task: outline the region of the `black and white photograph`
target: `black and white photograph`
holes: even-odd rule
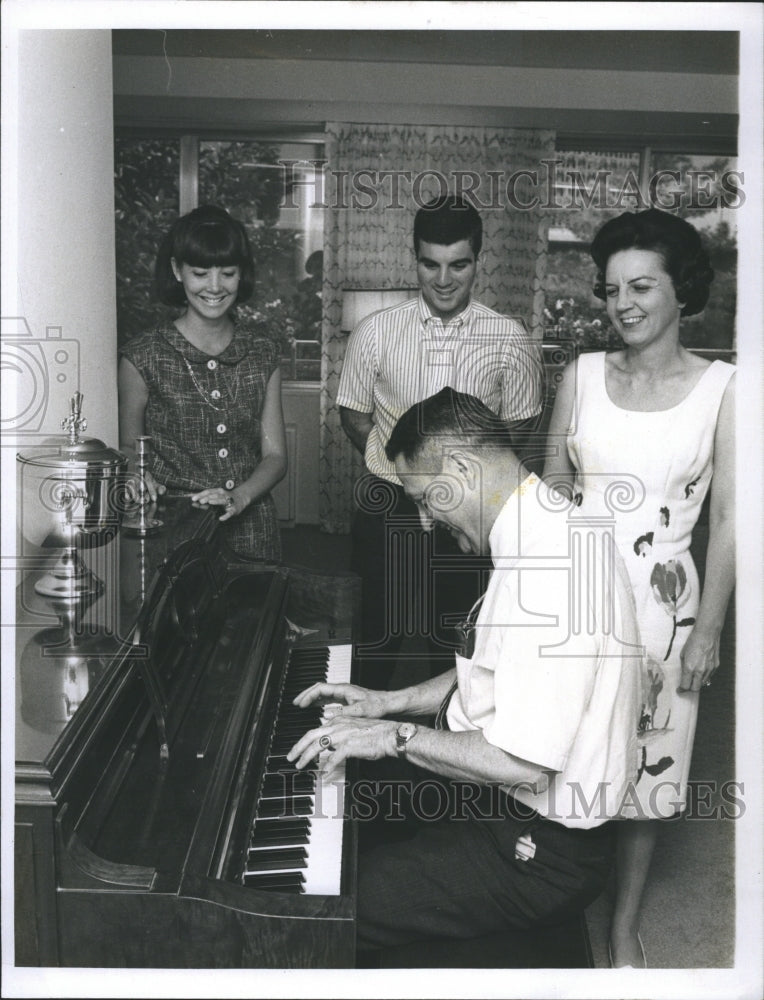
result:
[[[762,578],[763,5],[742,3],[252,2],[245,0],[6,0],[2,5],[2,838],[2,997],[275,997],[760,998],[764,989]]]

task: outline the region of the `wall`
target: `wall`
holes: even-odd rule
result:
[[[112,61],[110,33],[102,31],[21,30],[16,48],[8,47],[7,56],[14,60],[17,102],[5,116],[3,142],[4,192],[3,216],[2,333],[3,405],[2,439],[3,477],[25,489],[14,454],[40,451],[40,442],[62,433],[61,420],[68,414],[70,397],[78,390],[84,394],[82,413],[87,420],[86,435],[102,439],[109,446],[117,445],[116,367],[116,306],[114,240]],[[4,490],[3,553],[27,554],[19,538],[12,539],[12,525],[22,523],[13,512],[14,490]],[[23,534],[36,542],[46,523],[38,503],[24,504]]]
[[[63,343],[38,349],[37,355],[48,363],[49,381],[39,387],[50,395],[39,433],[60,433],[60,421],[66,414],[66,399],[78,387],[84,395],[83,412],[88,419],[87,433],[117,445],[116,378],[116,303],[115,299],[112,84],[111,40],[108,31],[20,31],[18,53],[18,81],[17,202],[4,207],[4,213],[15,211],[15,246],[6,246],[3,315],[25,317],[32,339],[44,339],[47,331]]]
[[[736,136],[738,103],[737,40],[736,32],[557,32],[531,31],[369,32],[287,31],[266,33],[245,31],[170,31],[162,42],[157,32],[115,31],[114,85],[116,122],[136,126],[153,121],[166,127],[240,129],[263,123],[320,127],[326,121],[491,125],[550,128],[569,133],[593,133],[655,139],[662,137],[694,137],[710,152],[712,143]]]

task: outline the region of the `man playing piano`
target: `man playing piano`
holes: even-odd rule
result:
[[[410,408],[397,423],[385,450],[426,528],[437,522],[450,530],[462,551],[490,555],[494,566],[489,585],[463,626],[464,644],[452,669],[420,684],[397,691],[374,691],[353,685],[314,684],[294,699],[298,707],[329,699],[324,725],[305,734],[287,755],[301,769],[318,758],[329,772],[348,758],[400,758],[410,770],[406,803],[413,820],[406,837],[376,844],[359,858],[358,946],[379,948],[428,939],[477,937],[497,930],[563,921],[587,906],[602,890],[614,855],[613,822],[629,800],[629,789],[637,779],[636,714],[641,649],[628,581],[609,532],[600,525],[584,524],[576,508],[526,470],[513,452],[504,423],[476,398],[447,388]]]

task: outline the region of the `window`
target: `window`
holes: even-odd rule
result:
[[[117,138],[115,149],[118,309],[118,329],[120,342],[157,324],[167,317],[166,308],[150,299],[151,279],[158,241],[177,216],[202,203],[219,204],[245,225],[252,245],[256,268],[255,293],[238,311],[256,333],[273,339],[280,345],[284,378],[316,382],[320,377],[321,305],[323,227],[322,210],[315,205],[320,187],[322,144],[313,140],[290,142],[261,139],[225,141],[186,136],[177,139]]]
[[[129,338],[152,328],[166,315],[166,310],[151,299],[151,292],[154,263],[160,237],[169,227],[177,216],[179,200],[179,143],[168,139],[125,139],[117,141],[115,152],[115,244],[116,252],[118,341],[121,345]]]
[[[546,210],[548,243],[544,340],[550,343],[564,340],[583,351],[616,348],[621,341],[609,326],[603,303],[591,293],[595,272],[588,250],[593,235],[605,221],[625,211],[639,211],[650,205],[680,214],[700,230],[715,272],[709,304],[701,315],[682,320],[682,340],[686,347],[711,355],[731,359],[735,343],[736,274],[736,208],[744,202],[734,157],[692,155],[643,149],[624,152],[566,150],[557,153],[553,185]]]

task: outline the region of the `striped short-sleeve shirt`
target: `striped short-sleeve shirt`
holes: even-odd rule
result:
[[[383,452],[397,420],[412,406],[448,386],[477,397],[507,422],[520,421],[538,415],[542,406],[543,367],[539,347],[530,338],[521,321],[500,314],[473,300],[464,311],[446,323],[432,315],[421,294],[415,298],[362,319],[350,336],[340,380],[337,403],[343,407],[371,414],[374,424],[366,445],[365,464],[370,472],[398,485],[394,466]]]

